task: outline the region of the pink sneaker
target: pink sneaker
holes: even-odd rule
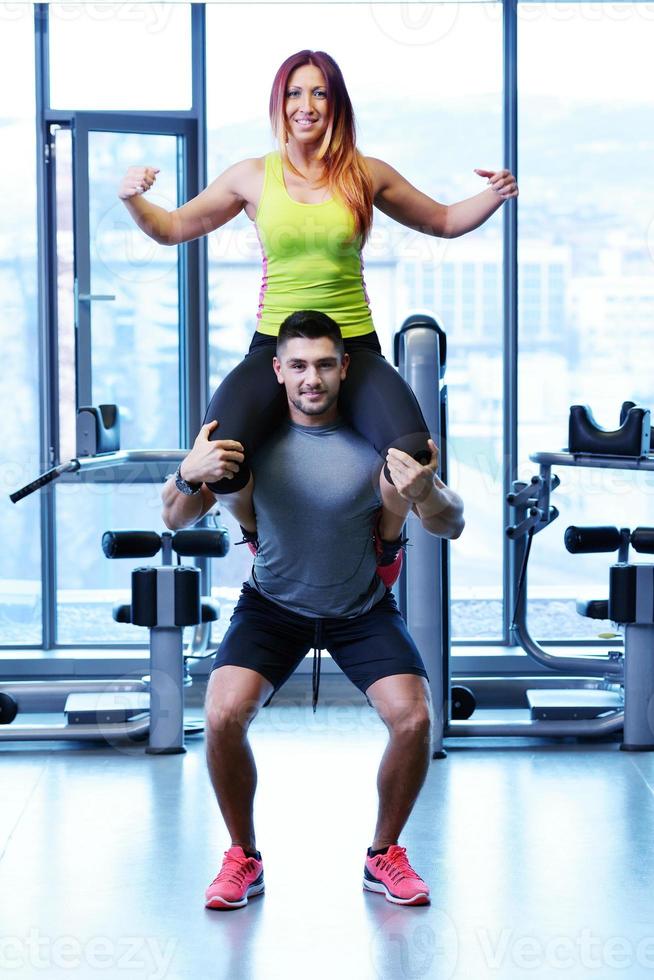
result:
[[[205,895],[206,899],[205,907],[216,909],[234,909],[247,905],[249,896],[258,895],[264,891],[263,862],[246,855],[241,846],[235,845],[224,853],[224,860],[220,871],[207,889]]]
[[[391,844],[386,854],[379,854],[374,857],[366,856],[363,884],[364,889],[384,894],[387,901],[401,905],[419,905],[430,904],[430,890],[428,886],[411,867],[406,856],[406,848]]]

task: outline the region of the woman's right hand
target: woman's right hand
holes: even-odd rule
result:
[[[155,182],[157,173],[159,173],[159,168],[146,167],[142,166],[129,166],[120,186],[118,192],[119,199],[124,200],[143,194],[152,187]]]

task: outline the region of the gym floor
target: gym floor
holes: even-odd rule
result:
[[[363,862],[374,829],[377,803],[376,772],[388,737],[382,722],[346,678],[323,675],[318,713],[312,715],[310,675],[296,675],[254,722],[249,733],[259,773],[255,810],[258,845],[264,861],[266,892],[232,913],[205,910],[203,896],[230,843],[206,772],[203,736],[189,737],[185,756],[150,757],[139,747],[114,748],[76,743],[3,743],[3,789],[0,810],[0,969],[5,976],[63,978],[133,978],[155,980],[286,980],[290,978],[383,980],[586,977],[654,977],[654,753],[620,753],[619,744],[517,739],[447,740],[448,759],[433,761],[422,792],[400,840],[415,868],[431,885],[431,906],[404,909],[362,889]],[[188,707],[188,718],[201,716],[201,707]]]

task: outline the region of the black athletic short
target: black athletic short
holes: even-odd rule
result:
[[[373,682],[387,676],[408,673],[428,677],[422,658],[408,631],[390,589],[368,612],[353,618],[338,617],[317,619],[306,617],[290,611],[263,596],[245,582],[228,629],[216,653],[212,670],[224,665],[235,665],[250,668],[262,674],[275,687],[271,698],[292,674],[311,648],[326,649],[340,668],[363,694]],[[314,708],[317,698],[317,687],[314,682]]]
[[[350,359],[347,375],[341,386],[339,397],[339,407],[344,419],[383,456],[391,445],[406,452],[425,463],[431,458],[427,443],[430,433],[414,392],[384,357],[375,331],[358,337],[344,339],[344,345]],[[248,459],[281,423],[288,413],[286,390],[278,382],[272,366],[277,341],[276,337],[255,332],[247,356],[225,378],[215,392],[205,414],[203,425],[217,419],[219,424],[210,435],[210,440],[235,440],[243,445],[246,459],[232,479],[226,478],[206,485],[216,494],[232,493],[241,489],[247,484],[250,474]]]

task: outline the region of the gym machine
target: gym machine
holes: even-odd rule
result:
[[[444,711],[451,714],[450,665],[450,637],[449,540],[425,534],[416,515],[411,512],[407,515],[406,531],[410,544],[395,591],[401,613],[421,655],[429,677],[435,714],[434,731],[434,758],[443,758],[442,741],[445,728]],[[426,422],[439,451],[438,476],[447,484],[447,385],[441,385],[446,369],[446,335],[432,316],[414,313],[406,319],[394,338],[394,362],[400,374],[416,394]]]
[[[616,629],[624,629],[624,648],[600,657],[552,655],[533,639],[527,627],[527,565],[532,538],[559,517],[549,498],[561,480],[550,472],[553,465],[654,470],[649,411],[630,402],[623,403],[618,430],[602,430],[587,406],[571,406],[568,449],[558,453],[534,453],[529,458],[540,465],[540,472],[527,483],[516,481],[506,500],[515,511],[515,523],[506,528],[516,566],[521,572],[513,623],[514,638],[532,660],[548,668],[583,677],[584,688],[526,691],[530,719],[509,721],[487,721],[471,718],[477,704],[473,691],[450,683],[449,542],[421,532],[417,517],[409,514],[407,530],[411,545],[397,589],[400,607],[428,671],[434,705],[433,758],[445,758],[443,740],[448,737],[609,737],[623,731],[622,751],[654,750],[654,565],[628,565],[628,548],[654,554],[654,529],[567,529],[566,545],[571,552],[619,550],[618,563],[610,569],[610,599],[577,603],[581,615],[612,620]],[[447,387],[441,384],[446,368],[446,335],[431,316],[416,314],[407,319],[395,338],[395,363],[404,379],[412,386],[440,451],[439,476],[447,483]]]
[[[618,551],[618,562],[609,569],[609,600],[578,600],[577,613],[588,618],[609,620],[624,633],[623,649],[609,652],[607,658],[561,657],[547,653],[530,635],[526,619],[526,573],[532,537],[558,518],[558,511],[550,502],[551,493],[561,484],[558,476],[551,474],[552,465],[654,471],[649,410],[626,401],[621,408],[619,428],[607,431],[598,424],[588,406],[575,404],[570,410],[567,451],[533,453],[529,459],[539,464],[539,472],[528,484],[515,482],[507,500],[516,513],[516,522],[505,530],[514,547],[517,565],[522,571],[514,619],[514,635],[527,654],[546,666],[562,671],[575,670],[601,679],[582,691],[526,691],[534,724],[573,725],[570,735],[597,736],[623,731],[622,751],[648,751],[654,749],[654,619],[653,614],[654,591],[649,583],[654,566],[628,564],[630,546],[639,553],[654,553],[654,529],[604,527],[586,528],[568,527],[563,541],[570,554]]]
[[[34,681],[0,682],[0,741],[59,739],[116,743],[148,739],[147,754],[184,753],[184,735],[203,732],[202,722],[184,725],[184,689],[192,684],[188,661],[205,657],[212,623],[219,618],[219,604],[201,596],[200,568],[180,564],[181,555],[203,559],[224,557],[230,548],[227,529],[219,525],[159,533],[152,531],[106,531],[101,540],[106,558],[149,558],[162,551],[161,566],[135,568],[132,573],[131,603],[114,606],[113,619],[149,628],[150,674],[140,679]],[[11,496],[14,503],[56,479],[107,482],[162,482],[184,457],[184,451],[119,451],[117,406],[79,409],[77,423],[77,458],[54,468]],[[25,713],[63,711],[65,724],[23,724],[20,717]],[[184,649],[183,628],[193,627],[192,641]]]

